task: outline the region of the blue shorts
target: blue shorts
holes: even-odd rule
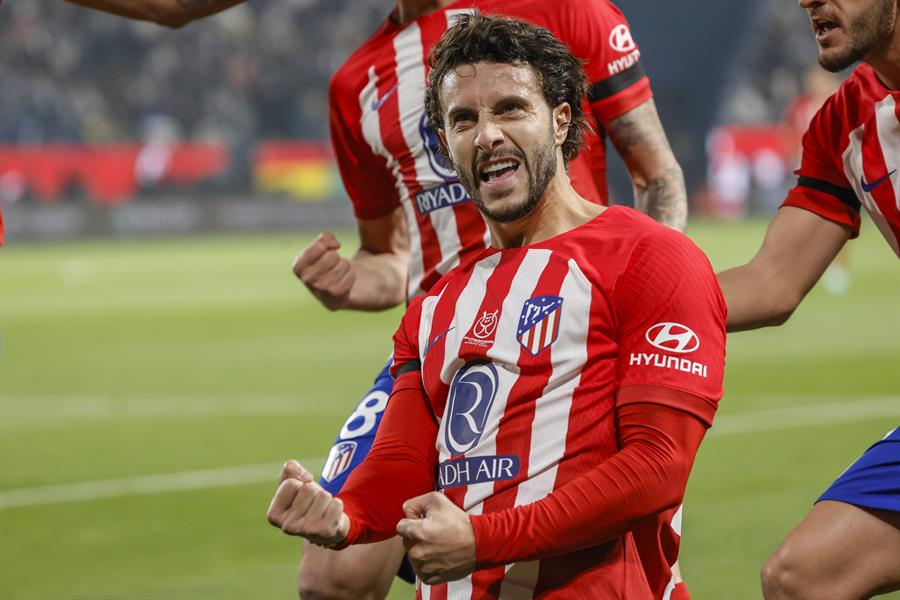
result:
[[[391,364],[390,359],[386,366],[381,370],[370,389],[347,419],[340,431],[328,455],[320,480],[320,485],[334,496],[341,490],[349,475],[368,455],[381,422],[393,385],[393,380],[389,371]]]
[[[885,510],[900,512],[900,426],[891,431],[881,440],[873,445],[834,482],[817,501],[828,500],[838,501],[865,508]]]
[[[392,361],[388,360],[387,364],[379,373],[370,389],[347,419],[337,437],[328,455],[319,484],[333,495],[337,494],[342,488],[351,472],[363,461],[370,451],[389,399],[394,383],[389,371]],[[415,583],[415,574],[405,554],[397,575],[409,583]]]

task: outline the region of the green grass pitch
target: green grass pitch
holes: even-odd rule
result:
[[[293,598],[299,543],[267,526],[264,517],[281,461],[292,456],[315,461],[327,452],[335,432],[390,352],[389,340],[400,314],[332,314],[319,307],[290,273],[291,260],[308,236],[272,235],[10,246],[0,252],[0,599],[184,599]],[[765,557],[804,514],[818,493],[871,443],[900,421],[900,268],[871,223],[866,223],[861,239],[851,243],[852,283],[845,295],[833,295],[818,286],[786,327],[730,336],[725,391],[716,424],[700,451],[686,498],[682,566],[695,599],[759,598],[758,570]],[[734,225],[694,223],[690,232],[719,269],[747,260],[759,245],[764,224],[752,222]],[[397,584],[391,598],[410,598],[412,587]]]

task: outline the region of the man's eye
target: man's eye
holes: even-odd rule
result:
[[[521,109],[521,108],[518,104],[510,103],[502,106],[500,110],[501,113],[510,113],[515,112]]]

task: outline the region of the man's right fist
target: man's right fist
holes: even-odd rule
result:
[[[316,544],[324,546],[334,546],[340,544],[346,537],[349,531],[349,519],[343,511],[343,504],[341,500],[334,497],[315,482],[311,474],[296,461],[290,460],[284,465],[279,486],[270,504],[267,515],[268,522],[288,534],[301,536]]]
[[[340,256],[337,252],[341,245],[332,233],[326,231],[321,234],[294,259],[293,270],[296,277],[302,281],[316,298],[327,308],[331,310],[341,309],[348,303],[355,278],[354,272],[350,261]]]

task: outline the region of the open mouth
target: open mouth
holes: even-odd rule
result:
[[[511,159],[500,159],[482,166],[479,171],[479,178],[483,183],[492,184],[501,182],[510,178],[519,169],[520,164],[517,160]]]
[[[816,38],[819,42],[826,37],[832,31],[838,28],[838,24],[836,22],[827,20],[817,20],[819,19],[813,21],[813,30]]]

